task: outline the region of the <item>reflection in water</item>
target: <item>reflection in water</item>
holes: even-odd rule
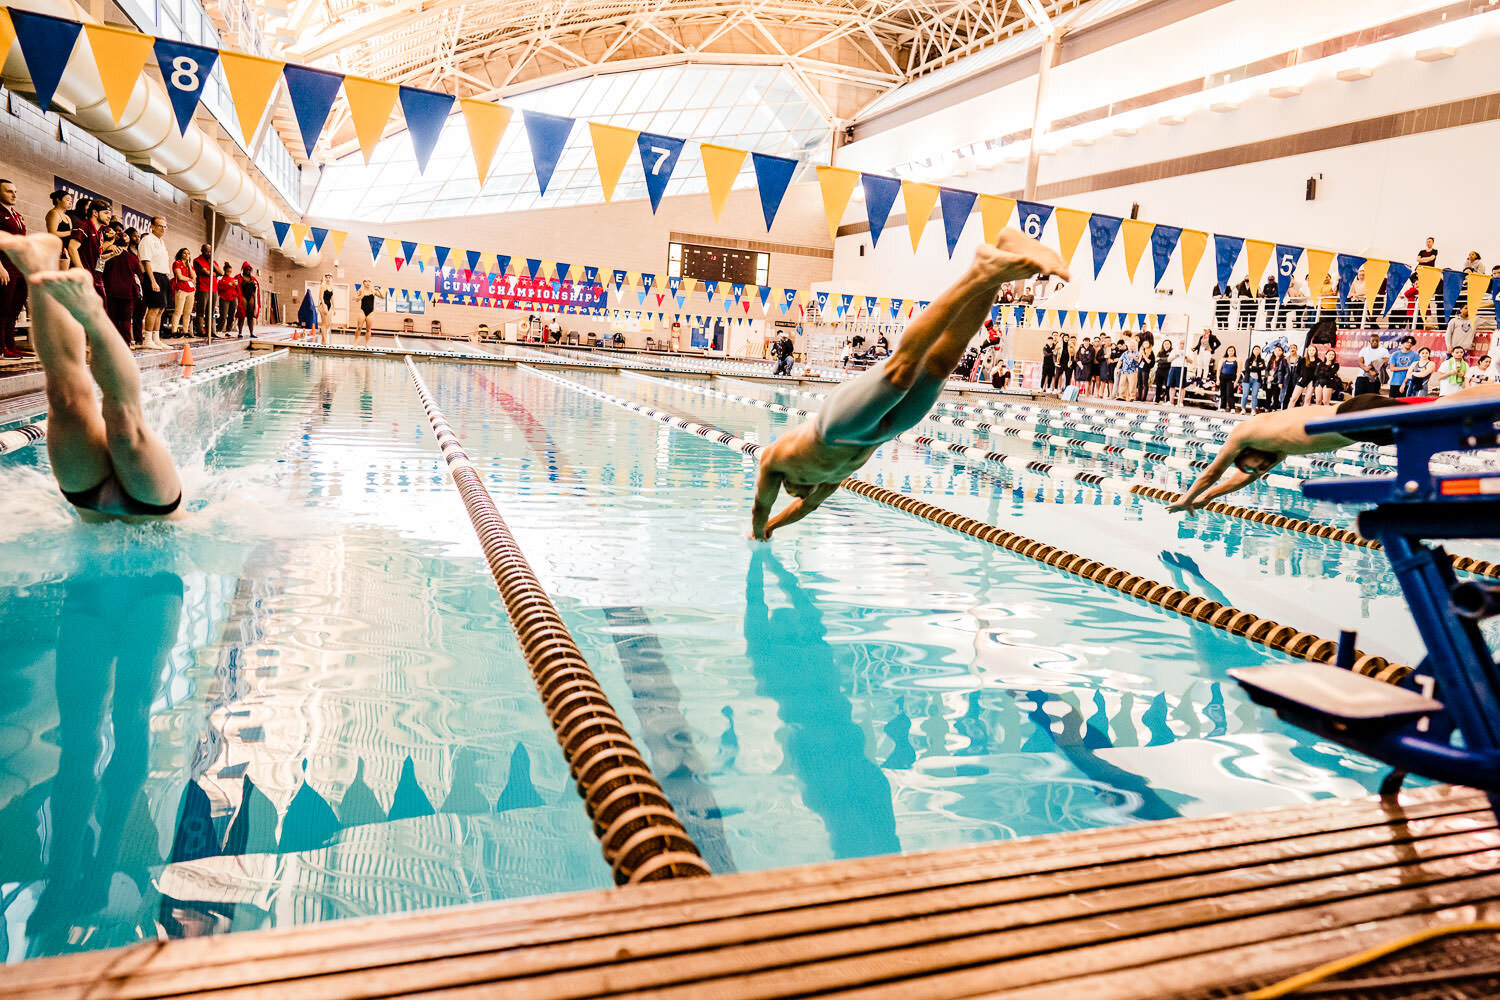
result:
[[[802,784],[804,803],[820,816],[829,834],[834,856],[844,858],[898,852],[901,848],[896,834],[890,786],[883,772],[864,755],[864,734],[853,720],[853,711],[819,610],[797,580],[776,558],[768,545],[756,546],[747,573],[744,637],[758,693],[775,700],[783,727],[777,734],[790,764]],[[905,727],[892,723],[901,736],[887,766],[907,767],[915,757],[908,737],[911,721],[902,707],[898,715]],[[766,601],[764,574],[769,569],[792,606],[769,609]]]

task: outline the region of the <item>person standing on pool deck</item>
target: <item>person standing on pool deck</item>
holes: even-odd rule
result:
[[[325,274],[322,279],[316,304],[317,310],[319,337],[319,342],[323,344],[329,343],[334,295],[333,287],[331,281],[331,274]]]
[[[1069,279],[1068,269],[1058,254],[1012,228],[1001,232],[994,246],[980,245],[967,272],[912,322],[892,355],[833,391],[816,417],[775,440],[762,451],[752,514],[752,538],[767,540],[774,531],[811,513],[882,445],[922,420],[943,392],[948,379],[984,321],[1002,284],[1040,274]],[[794,500],[772,518],[774,502],[783,487]]]
[[[362,280],[358,290],[360,305],[360,313],[356,318],[356,324],[354,338],[354,343],[358,345],[362,334],[365,346],[370,344],[371,328],[370,317],[375,309],[376,295],[376,288],[367,278]]]
[[[139,372],[133,353],[114,328],[94,287],[92,275],[82,269],[54,270],[62,248],[59,239],[50,233],[26,237],[0,235],[0,248],[25,276],[32,290],[34,347],[44,371],[48,413],[47,452],[59,488],[85,521],[161,519],[179,513],[183,489],[175,465],[163,441],[146,426],[142,410]],[[102,392],[102,401],[95,401],[95,383]]]

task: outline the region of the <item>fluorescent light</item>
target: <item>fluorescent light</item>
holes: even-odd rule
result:
[[[1416,59],[1425,62],[1435,62],[1456,56],[1457,46],[1436,46],[1416,51]]]
[[[1184,123],[1186,119],[1184,115],[1176,113],[1170,113],[1161,116],[1157,119],[1159,124],[1169,126],[1178,125]]]
[[[1120,137],[1127,137],[1139,134],[1139,127],[1132,124],[1126,124],[1115,127],[1112,131],[1114,135]]]
[[[1217,113],[1225,113],[1237,110],[1240,106],[1238,101],[1224,100],[1215,102],[1210,105],[1210,110]]]
[[[1301,85],[1287,84],[1271,87],[1269,90],[1269,94],[1272,98],[1283,99],[1294,97],[1300,95],[1303,91]]]
[[[1374,69],[1368,66],[1360,65],[1342,69],[1337,72],[1336,76],[1339,81],[1352,82],[1369,78],[1373,75]]]

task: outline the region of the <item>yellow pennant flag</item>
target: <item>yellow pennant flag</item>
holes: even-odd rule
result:
[[[1442,272],[1440,268],[1427,265],[1419,265],[1417,268],[1418,314],[1425,313],[1433,294],[1441,280]]]
[[[305,242],[310,236],[310,227],[306,224],[296,223],[291,225],[290,229],[290,233],[293,239],[293,244],[294,248],[302,248]]]
[[[915,253],[940,193],[940,188],[935,185],[903,180],[901,185],[906,214],[907,223],[912,247]]]
[[[465,120],[476,166],[477,175],[482,185],[489,174],[495,152],[511,117],[511,109],[502,105],[470,98],[463,98],[459,102]]]
[[[1086,230],[1091,213],[1084,211],[1058,207],[1053,215],[1056,220],[1062,258],[1065,264],[1070,263],[1083,234]]]
[[[982,194],[978,198],[985,242],[989,244],[995,244],[999,234],[1008,222],[1015,206],[1015,199],[992,195]]]
[[[1209,235],[1203,231],[1184,229],[1181,234],[1179,242],[1185,294],[1189,288],[1205,250]]]
[[[1331,304],[1323,302],[1321,298],[1324,278],[1328,277],[1335,252],[1308,248],[1305,252],[1309,268],[1307,281],[1310,299],[1321,308],[1329,308]]]
[[[154,37],[129,30],[101,24],[85,24],[84,28],[114,122],[118,126],[127,104],[153,51]]]
[[[434,248],[432,244],[419,243],[417,247],[415,258],[408,263],[420,262],[425,263],[433,258],[434,254]]]
[[[836,238],[838,226],[855,186],[859,180],[859,172],[831,166],[818,165],[817,172],[831,241]]]
[[[15,35],[13,25],[8,12],[5,8],[0,7],[0,66],[5,61],[15,41]]]
[[[344,78],[344,92],[351,120],[365,163],[369,163],[373,152],[391,118],[399,88],[393,84],[351,75]]]
[[[1369,313],[1375,309],[1380,287],[1386,276],[1388,269],[1388,261],[1380,259],[1367,259],[1364,265],[1365,277],[1365,312]]]
[[[639,272],[627,271],[624,286],[633,289],[635,289],[639,281]]]
[[[1248,267],[1248,279],[1251,289],[1258,292],[1261,279],[1274,248],[1274,244],[1270,242],[1247,239],[1245,243],[1246,256]]]
[[[743,166],[747,151],[702,142],[700,146],[700,153],[705,172],[715,223],[719,221],[734,182]]]
[[[680,285],[681,294],[685,297],[690,296],[697,287],[697,279],[689,278],[683,278]]]
[[[555,276],[555,262],[543,260],[538,271],[537,277],[542,280],[552,280]]]
[[[331,242],[334,258],[338,257],[348,235],[347,231],[337,230],[330,230],[328,237],[329,242]]]
[[[254,137],[274,99],[275,89],[282,76],[284,65],[282,61],[223,50],[220,54],[220,62],[224,71],[231,100],[240,124],[241,132],[246,148],[254,147]]]
[[[1136,271],[1154,229],[1154,223],[1133,219],[1124,219],[1122,225],[1122,233],[1128,279],[1133,282]]]
[[[1490,276],[1479,273],[1470,273],[1465,277],[1464,288],[1466,300],[1468,304],[1470,319],[1474,318],[1476,314],[1480,303],[1490,284]]]
[[[589,125],[599,175],[606,203],[610,202],[622,172],[631,154],[635,150],[639,131],[590,121]]]

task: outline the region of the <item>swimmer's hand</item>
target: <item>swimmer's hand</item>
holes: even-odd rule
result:
[[[1194,481],[1187,491],[1169,506],[1169,511],[1192,513],[1220,497],[1241,489],[1262,477],[1286,457],[1286,451],[1271,451],[1252,431],[1247,433],[1246,428],[1252,421],[1247,421],[1237,428],[1212,462]]]

